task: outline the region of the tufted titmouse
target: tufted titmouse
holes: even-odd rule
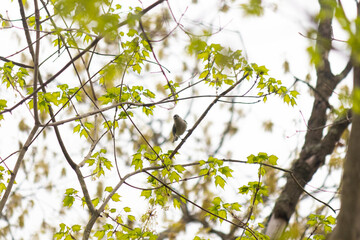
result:
[[[187,127],[187,122],[180,117],[177,114],[173,116],[174,122],[172,130],[173,137],[173,142],[175,142],[179,137],[181,135],[186,131]]]

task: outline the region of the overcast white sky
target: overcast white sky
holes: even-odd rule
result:
[[[178,18],[185,12],[182,22],[185,27],[193,27],[197,20],[205,25],[212,24],[215,29],[220,27],[225,29],[211,38],[211,42],[217,42],[236,49],[242,49],[246,52],[249,62],[254,62],[260,65],[264,65],[270,70],[269,74],[277,79],[281,79],[286,86],[290,86],[294,81],[291,74],[304,79],[307,74],[311,74],[313,81],[315,78],[313,67],[309,65],[309,60],[306,49],[311,41],[298,33],[306,34],[308,27],[314,27],[311,18],[318,9],[318,1],[285,0],[263,1],[267,8],[263,17],[258,18],[254,17],[244,18],[239,9],[233,9],[225,14],[213,10],[215,6],[211,4],[219,1],[202,0],[200,4],[193,6],[190,1],[182,1],[168,0]],[[237,159],[245,159],[248,155],[260,152],[278,155],[280,167],[288,167],[293,157],[292,152],[296,147],[300,147],[305,132],[295,133],[307,129],[303,119],[307,120],[311,109],[312,99],[307,95],[308,90],[305,85],[298,85],[301,95],[297,98],[298,106],[291,108],[277,99],[271,97],[266,105],[262,103],[249,106],[240,106],[244,111],[246,117],[239,121],[240,132],[233,138],[233,142],[237,144],[236,148],[239,152],[233,152]],[[10,120],[19,118],[15,112],[11,115],[6,113],[5,118],[0,127],[0,156],[5,157],[18,148],[18,132],[13,130],[17,128],[16,121]],[[8,37],[9,32],[14,31],[21,33],[21,29],[4,30],[0,28],[0,55],[6,57],[24,47],[25,43],[19,44],[16,36]],[[18,7],[8,7],[3,3],[0,13],[6,18],[6,10],[11,18],[19,18]],[[273,120],[275,130],[271,133],[263,133],[262,126],[262,120]],[[331,66],[335,69],[341,70],[346,56],[341,54],[332,57],[338,61]],[[283,65],[285,59],[290,63],[290,74],[284,74]],[[341,39],[347,38],[336,27],[333,37]],[[174,112],[186,113],[186,107],[179,104]],[[0,88],[0,98],[6,97],[6,91]],[[216,112],[210,112],[209,118],[218,118]],[[183,146],[182,151],[187,152],[186,145],[191,146],[191,140]],[[145,7],[154,1],[147,0],[142,2]],[[195,130],[194,137],[201,137],[201,132]],[[345,8],[351,9],[350,5],[346,6],[349,1],[344,1]],[[170,114],[165,110],[161,110],[161,115]],[[181,48],[173,51],[181,55]],[[15,24],[21,28],[21,21]],[[189,125],[193,124],[192,120],[188,119]],[[13,5],[17,6],[18,2],[14,1]],[[336,45],[341,49],[341,43]],[[16,56],[13,60],[20,60]],[[240,4],[245,1],[236,1]],[[176,75],[176,69],[172,72]],[[13,106],[10,102],[7,106]],[[234,149],[233,145],[228,147]],[[316,186],[316,182],[311,184]]]

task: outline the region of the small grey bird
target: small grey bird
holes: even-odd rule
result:
[[[187,122],[180,117],[177,114],[173,116],[174,122],[172,130],[173,137],[173,142],[177,141],[180,135],[181,135],[186,131],[187,127]]]

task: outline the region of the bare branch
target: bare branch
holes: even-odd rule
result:
[[[337,75],[335,75],[335,80],[338,82],[342,81],[349,73],[352,70],[353,66],[352,62],[350,59],[347,64],[343,70],[342,72]]]
[[[36,40],[35,53],[33,54],[34,68],[34,73],[33,90],[36,91],[38,82],[39,72],[39,60],[40,40],[39,42],[40,36],[40,22],[39,24],[40,19],[38,5],[37,0],[34,0],[35,11],[35,15],[36,35]],[[33,94],[33,109],[34,113],[35,125],[39,125],[40,124],[38,112],[38,101],[37,94]],[[31,46],[29,41],[27,45]],[[28,49],[31,50],[31,47]]]
[[[33,69],[35,67],[31,66],[21,63],[11,60],[8,59],[4,57],[0,56],[0,60],[4,61],[5,62],[11,62],[15,65],[20,67]]]
[[[18,171],[20,167],[26,152],[28,149],[30,145],[32,140],[36,133],[39,127],[35,125],[31,131],[24,145],[21,149],[19,153],[19,155],[14,167],[13,171],[11,172],[11,176],[7,186],[4,194],[1,199],[0,204],[0,213],[2,214],[3,209],[7,201],[10,194],[17,175]]]

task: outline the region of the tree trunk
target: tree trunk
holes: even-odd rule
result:
[[[336,76],[331,71],[328,57],[331,49],[332,33],[332,21],[334,9],[332,4],[329,4],[329,1],[319,0],[321,17],[318,24],[318,33],[316,43],[316,51],[321,55],[321,62],[316,66],[317,78],[317,82],[314,91],[315,97],[311,115],[308,121],[308,129],[303,147],[300,154],[299,158],[295,160],[292,166],[293,176],[297,179],[296,183],[290,175],[287,176],[287,181],[282,191],[280,196],[277,200],[266,228],[265,234],[272,239],[278,239],[282,234],[295,210],[296,206],[304,189],[298,186],[298,182],[303,188],[308,183],[319,168],[324,164],[326,156],[332,153],[343,132],[349,124],[346,116],[339,120],[329,128],[326,136],[322,136],[327,120],[326,110],[330,107],[328,101],[338,83],[347,75],[351,68],[351,62],[346,66],[342,73]]]
[[[359,185],[360,181],[360,155],[359,151],[360,147],[360,114],[354,112],[353,114],[352,127],[346,160],[344,164],[343,181],[341,193],[341,208],[339,213],[337,226],[335,228],[329,239],[332,240],[351,240],[360,239],[360,189]],[[360,66],[354,69],[354,77],[359,84],[360,79]]]
[[[337,224],[332,234],[328,239],[333,240],[355,240],[360,239],[360,189],[359,185],[360,181],[360,120],[360,101],[359,97],[360,89],[360,63],[358,59],[359,53],[359,49],[353,49],[353,53],[352,53],[354,65],[353,92],[354,97],[353,100],[353,113],[352,126],[349,143],[346,159],[344,165],[341,195],[341,207],[339,215],[338,214]],[[357,22],[357,37],[360,33],[360,24]],[[360,3],[357,4],[358,12],[358,16],[360,16]]]

